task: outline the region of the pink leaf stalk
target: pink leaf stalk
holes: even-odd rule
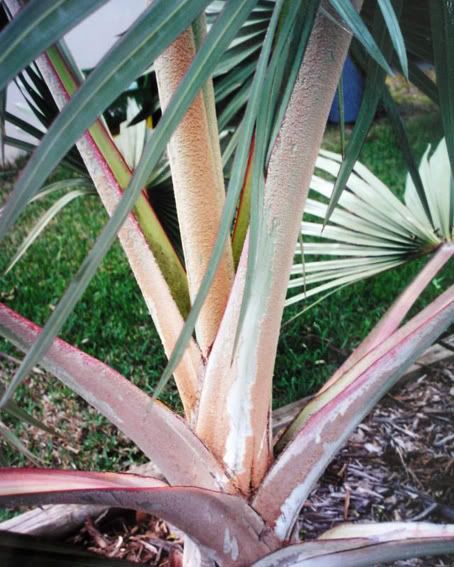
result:
[[[219,147],[219,137],[210,135],[210,125],[207,105],[208,99],[199,93],[171,138],[168,148],[168,152],[190,289],[191,299],[196,296],[203,278],[207,269],[220,224],[220,220],[225,198],[225,191]],[[197,340],[205,357],[214,341],[229,295],[233,280],[233,262],[231,246],[228,242],[212,285],[200,314],[196,327]],[[164,111],[182,79],[188,70],[195,56],[196,48],[192,28],[179,36],[158,58],[154,64],[159,91],[161,106]]]
[[[388,310],[378,324],[361,344],[354,351],[351,355],[325,384],[320,390],[323,391],[330,387],[333,383],[352,367],[364,356],[394,332],[399,326],[411,308],[424,290],[432,281],[436,275],[454,255],[454,242],[446,242],[440,246],[433,256],[422,270],[418,274],[414,280],[402,293]]]
[[[323,394],[323,401],[317,397],[308,404],[303,411],[308,416],[303,427],[285,449],[269,472],[254,498],[253,506],[274,528],[277,536],[282,540],[287,539],[301,507],[314,485],[336,453],[354,429],[378,401],[392,386],[401,374],[443,331],[454,319],[454,287],[451,287],[415,317],[365,357],[344,377]]]
[[[84,504],[97,504],[145,511],[157,515],[183,531],[210,557],[223,565],[247,565],[276,548],[277,540],[254,510],[240,497],[193,487],[166,487],[162,482],[152,478],[96,473],[85,473],[58,471],[45,471],[0,469],[0,502],[3,506],[53,503]],[[205,522],[209,516],[211,522]]]
[[[155,255],[152,251],[138,222],[133,213],[131,213],[119,233],[119,238],[161,339],[167,356],[171,353],[178,337],[184,321]],[[112,214],[122,196],[122,189],[114,173],[90,132],[86,131],[77,146],[108,214]],[[174,373],[187,415],[191,418],[196,402],[196,398],[199,387],[199,376],[202,366],[200,351],[195,342],[191,340],[180,364]],[[48,55],[43,53],[37,60],[37,64],[59,109],[63,108],[71,96]],[[21,9],[22,4],[20,0],[7,0],[7,5],[13,16]],[[110,148],[123,168],[127,167],[115,145],[111,140]],[[78,82],[63,54],[59,54],[73,80]],[[98,120],[96,124],[103,130],[107,140],[110,140],[110,135],[106,130],[102,121]],[[59,53],[58,47],[53,48]]]
[[[229,485],[229,481],[221,467],[206,448],[192,432],[186,422],[159,402],[152,402],[151,398],[113,369],[57,338],[42,360],[43,366],[100,412],[137,444],[140,449],[151,459],[170,482],[181,484],[190,484],[211,488],[218,488]],[[41,331],[39,327],[0,303],[0,328],[3,334],[22,350],[28,350]]]
[[[316,541],[288,546],[277,551],[265,558],[255,563],[253,567],[343,567],[350,565],[357,567],[367,567],[373,564],[419,556],[426,556],[437,555],[454,551],[454,526],[414,523],[394,522],[381,524],[374,523],[366,524],[352,524],[342,525],[326,532]]]

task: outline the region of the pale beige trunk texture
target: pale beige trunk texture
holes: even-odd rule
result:
[[[304,205],[330,108],[338,82],[351,36],[319,12],[286,114],[269,163],[265,189],[263,246],[253,280],[253,292],[232,364],[227,360],[231,352],[240,302],[238,297],[231,297],[209,360],[201,400],[197,433],[214,452],[237,476],[239,486],[246,494],[260,483],[272,459],[270,411],[272,378],[283,307]],[[242,259],[232,295],[241,293],[244,268]]]
[[[203,96],[204,100],[210,139],[210,147],[213,155],[214,165],[218,179],[219,187],[224,188],[224,181],[222,159],[221,149],[219,141],[219,134],[216,109],[213,79],[209,79],[203,87]],[[205,39],[207,34],[206,14],[201,14],[192,25],[196,50],[198,50]]]
[[[167,355],[171,354],[183,325],[183,319],[157,263],[135,218],[131,213],[119,233],[119,239],[157,329]],[[86,133],[77,146],[104,205],[110,216],[121,198],[121,192],[106,165],[94,147],[90,135]],[[198,389],[198,381],[202,366],[200,352],[195,342],[191,341],[185,354],[174,374],[182,399],[186,401],[185,409],[189,417],[196,403],[195,397]],[[37,64],[60,110],[66,104],[67,98],[47,57],[43,55],[38,58]],[[20,6],[15,0],[8,0],[11,6]]]
[[[187,272],[191,299],[194,299],[207,268],[218,230],[225,197],[225,192],[219,156],[219,148],[213,148],[213,136],[210,131],[204,96],[199,93],[172,137],[168,146],[168,151]],[[233,263],[230,243],[226,248],[217,273],[196,326],[196,335],[203,354],[207,355],[216,335],[227,301],[233,280]],[[172,96],[191,64],[196,52],[194,38],[192,30],[187,30],[157,59],[154,66],[157,78],[161,105],[164,111]]]

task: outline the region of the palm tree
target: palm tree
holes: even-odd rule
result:
[[[356,131],[345,153],[326,215],[331,214],[353,167],[369,119],[383,90],[382,83],[394,51],[404,73],[409,65],[397,21],[402,2],[379,1],[373,14],[372,35],[357,12],[362,1],[238,0],[212,3],[208,27],[204,12],[209,0],[155,0],[85,80],[59,36],[104,1],[32,0],[24,8],[18,0],[4,0],[11,21],[0,36],[0,89],[36,57],[38,79],[46,83],[60,111],[28,162],[6,204],[0,221],[0,236],[4,236],[54,168],[74,144],[111,218],[42,331],[6,306],[0,308],[0,331],[27,354],[0,402],[4,406],[38,360],[127,434],[160,469],[162,479],[122,474],[8,469],[0,470],[0,502],[5,504],[57,502],[104,503],[157,512],[186,533],[185,565],[309,565],[368,564],[418,553],[424,555],[454,550],[454,527],[423,524],[341,526],[315,542],[300,542],[295,530],[296,517],[314,484],[352,430],[405,369],[452,322],[454,307],[452,287],[402,327],[402,320],[420,292],[453,254],[453,244],[441,239],[433,257],[359,348],[311,401],[275,445],[272,440],[270,416],[274,362],[283,308],[304,206],[328,114],[353,32],[362,48],[369,81]],[[98,360],[55,338],[117,234],[170,360],[153,399]],[[163,114],[132,173],[99,115],[153,62]],[[453,69],[449,50],[454,24],[449,1],[430,4],[440,104],[445,121],[446,146],[452,167],[454,152],[449,101]],[[182,261],[143,188],[162,165],[161,156],[167,148],[184,257]],[[184,420],[154,399],[173,373],[185,411]],[[240,122],[224,134],[226,123],[216,117],[213,74],[222,78],[229,116]],[[422,210],[435,222],[420,191]],[[446,200],[452,210],[452,194]]]

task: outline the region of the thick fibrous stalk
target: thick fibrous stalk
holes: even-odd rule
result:
[[[232,358],[236,331],[239,317],[244,289],[247,261],[248,238],[246,238],[229,301],[211,354],[208,360],[200,402],[197,422],[196,433],[215,454],[217,458],[227,463],[229,457],[225,455],[226,436],[228,424],[224,423],[229,414],[218,413],[227,409],[221,406],[227,401],[228,394],[233,382],[232,375],[236,368]],[[247,481],[241,486],[242,492],[247,492],[249,488],[249,482]],[[232,461],[227,466],[232,467]]]
[[[201,486],[214,490],[222,489],[229,490],[229,481],[219,464],[207,449],[193,433],[185,421],[159,402],[153,403],[150,397],[117,372],[101,362],[59,339],[55,339],[41,362],[45,368],[95,408],[128,437],[154,462],[169,482]],[[37,338],[42,329],[0,303],[0,332],[19,349],[26,352]]]
[[[325,392],[313,398],[302,412],[308,417],[293,439],[285,448],[268,474],[254,498],[253,506],[270,525],[274,524],[275,533],[282,541],[287,539],[300,510],[315,484],[331,460],[356,427],[379,400],[396,382],[405,370],[427,349],[454,320],[454,285],[447,290],[416,316],[371,351],[335,384]]]
[[[289,276],[306,196],[329,112],[351,37],[347,32],[320,13],[317,18],[281,129],[271,156],[266,181],[264,209],[264,229],[260,244],[260,256],[253,278],[253,292],[247,310],[235,355],[231,363],[226,364],[226,352],[231,353],[236,331],[237,313],[240,303],[236,297],[230,301],[208,363],[199,413],[198,433],[219,458],[237,475],[239,485],[245,493],[260,483],[271,461],[270,410],[272,378],[280,325]],[[237,278],[244,277],[240,267]],[[242,286],[235,282],[234,291]]]
[[[210,139],[210,147],[214,162],[214,166],[219,179],[219,186],[224,188],[224,182],[221,149],[219,141],[219,134],[216,109],[215,100],[215,96],[213,80],[209,79],[205,84],[203,88],[203,94],[205,109],[206,113]],[[206,14],[202,13],[195,21],[192,26],[196,50],[198,50],[205,39],[207,34]]]
[[[215,157],[219,150],[212,147],[213,142],[209,126],[205,104],[208,100],[199,93],[172,137],[168,147],[168,152],[176,201],[190,290],[191,298],[195,297],[207,268],[219,227],[220,218],[225,196],[220,160]],[[226,248],[216,276],[201,313],[196,328],[197,338],[203,354],[207,355],[216,335],[227,301],[233,279],[233,263],[230,243]],[[192,30],[187,30],[157,59],[154,66],[157,78],[161,105],[164,110],[192,62],[195,55],[195,44]]]
[[[183,319],[157,263],[135,218],[131,213],[119,234],[119,238],[164,346],[166,353],[170,356],[183,324]],[[111,214],[121,198],[122,193],[107,164],[98,150],[90,135],[87,131],[83,138],[78,142],[77,146],[106,209]],[[187,351],[175,374],[177,382],[186,411],[189,416],[195,404],[195,397],[198,387],[198,374],[200,370],[201,358],[195,342],[191,342]],[[46,55],[41,55],[36,62],[60,110],[67,103],[68,96],[60,82],[54,69]],[[14,15],[20,8],[20,4],[15,0],[8,0],[8,5]]]
[[[376,326],[361,344],[324,385],[321,389],[319,393],[326,390],[370,351],[376,347],[388,337],[398,328],[410,309],[423,291],[431,282],[436,275],[451,258],[454,254],[454,243],[448,242],[441,245],[434,255],[413,281],[396,300],[388,310]]]

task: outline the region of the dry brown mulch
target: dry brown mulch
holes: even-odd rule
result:
[[[344,521],[370,521],[423,520],[441,523],[454,522],[454,409],[452,402],[454,391],[454,363],[432,367],[417,379],[388,394],[356,431],[325,473],[303,509],[300,519],[300,527],[305,538],[312,539],[324,531]],[[84,527],[72,540],[97,553],[153,566],[179,566],[182,549],[182,536],[158,520],[146,515],[136,516],[132,514],[88,520]],[[448,557],[417,559],[395,562],[394,566],[431,567],[454,567],[454,561]]]
[[[452,403],[454,392],[454,363],[429,368],[423,375],[387,395],[358,428],[325,473],[303,509],[300,519],[300,527],[307,538],[317,537],[320,533],[345,521],[430,521],[438,523],[454,523],[454,408]],[[454,560],[449,558],[424,558],[395,562],[395,566],[454,566]]]
[[[182,566],[183,546],[182,534],[170,527],[164,522],[147,514],[112,510],[102,514],[96,519],[89,518],[79,533],[69,539],[70,543],[82,546],[89,551],[111,558],[127,560],[135,563],[161,567],[178,567]]]

